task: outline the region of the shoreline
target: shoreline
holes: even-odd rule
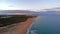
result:
[[[26,33],[28,29],[35,19],[37,17],[31,17],[33,18],[29,18],[23,23],[18,23],[17,29],[14,33],[12,32],[11,34],[26,34]]]
[[[24,25],[23,25],[21,29],[21,33],[19,34],[26,34],[27,30],[35,19],[34,17],[32,18],[28,18]]]
[[[18,16],[14,15],[15,16],[10,17],[10,14],[9,16],[5,15],[7,16],[4,15],[0,16],[2,21],[1,23],[4,25],[0,25],[1,27],[0,31],[1,31],[0,33],[3,34],[26,34],[27,31],[30,26],[33,22],[34,21],[35,21],[36,16],[27,16],[23,15],[19,16],[18,14]],[[4,22],[5,22],[5,23],[4,24]],[[15,23],[16,22],[18,23]],[[1,30],[2,28],[2,31]]]

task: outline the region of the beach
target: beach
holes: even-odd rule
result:
[[[0,34],[26,34],[27,31],[30,26],[33,22],[33,20],[34,22],[36,17],[31,17],[33,18],[28,18],[25,22],[21,22],[9,25],[4,27],[0,27]]]
[[[23,16],[19,15],[21,16],[15,16],[8,18],[7,17],[1,18],[1,23],[4,25],[0,25],[1,26],[0,29],[0,34],[26,34],[27,31],[29,27],[33,22],[35,20],[36,16],[27,16],[21,15]],[[3,17],[3,16],[2,15],[2,17]],[[9,16],[8,15],[8,17],[9,17]]]
[[[26,32],[29,27],[35,19],[37,17],[31,17],[33,18],[29,18],[24,22],[22,23],[18,23],[16,27],[17,29],[14,31],[9,33],[14,34],[26,34]]]

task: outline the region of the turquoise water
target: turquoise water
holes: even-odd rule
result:
[[[36,20],[32,26],[29,31],[29,34],[60,34],[60,15],[46,15],[42,16],[39,16]]]

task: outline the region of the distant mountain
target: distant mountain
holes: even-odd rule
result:
[[[37,16],[38,12],[31,11],[27,10],[0,10],[0,15],[18,15],[22,14],[26,15]]]
[[[34,11],[29,11],[29,10],[2,10],[2,11],[0,11],[0,15],[2,15],[4,12],[7,16],[8,14],[5,13],[13,13],[9,15],[12,15],[13,14],[13,15],[16,15],[16,13],[21,13],[24,14],[25,13],[26,15],[31,15],[31,16],[48,15],[49,13],[50,15],[56,15],[56,14],[60,14],[60,7],[52,8],[51,9],[45,9],[42,11],[39,12],[37,10],[35,13]],[[13,14],[14,13],[14,14]]]
[[[34,11],[24,10],[1,10],[0,13],[30,13]]]

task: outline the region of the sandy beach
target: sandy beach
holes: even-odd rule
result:
[[[26,34],[26,32],[29,27],[35,19],[37,17],[32,17],[34,18],[29,18],[23,23],[18,23],[17,30],[13,32],[10,33],[12,34]]]
[[[23,14],[21,18],[21,16],[15,16],[7,19],[6,17],[5,21],[3,17],[2,24],[3,24],[1,28],[0,26],[0,34],[26,34],[27,31],[29,27],[33,22],[35,20],[36,16],[31,16],[33,17],[29,16],[25,16]],[[16,23],[15,24],[15,22],[16,22]],[[8,25],[9,24],[11,25]],[[5,25],[7,26],[4,26]]]

